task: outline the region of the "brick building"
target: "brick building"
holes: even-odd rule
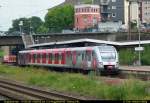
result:
[[[99,21],[100,22],[101,20],[100,9],[99,5],[84,4],[80,4],[82,5],[75,5],[75,29],[81,31],[86,29],[91,28],[97,25]]]

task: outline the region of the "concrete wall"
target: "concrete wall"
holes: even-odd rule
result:
[[[9,49],[10,51],[9,46],[2,46],[1,49],[2,50],[4,51],[5,55],[9,55]]]

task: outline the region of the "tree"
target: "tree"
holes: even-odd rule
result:
[[[34,33],[39,33],[40,32],[39,29],[43,24],[43,21],[38,17],[34,16],[30,18],[29,17],[30,26],[30,30],[31,28]]]
[[[66,29],[71,29],[73,28],[74,20],[74,7],[71,5],[63,5],[65,6],[56,7],[52,9],[49,10],[45,17],[45,24],[48,29],[49,27],[49,32],[54,32],[58,31],[56,32],[61,32],[61,30]]]
[[[40,26],[44,24],[43,23],[42,20],[38,17],[32,16],[34,17],[28,18],[18,18],[20,19],[13,20],[12,29],[11,27],[8,31],[9,34],[15,33],[13,34],[18,34],[18,31],[20,35],[20,26],[19,25],[20,21],[23,21],[23,24],[21,28],[22,28],[22,32],[26,34],[29,34],[30,32],[31,31],[35,33],[39,33],[37,31]]]
[[[131,29],[136,30],[137,28],[137,22],[138,21],[134,20],[132,22],[131,20],[130,26],[131,24]]]
[[[37,29],[37,33],[45,33],[45,34],[50,30],[48,28],[43,25],[42,25]]]

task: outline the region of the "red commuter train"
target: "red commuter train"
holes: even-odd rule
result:
[[[16,59],[16,55],[5,55],[3,58],[2,62],[4,63],[11,64],[15,64],[17,62]]]
[[[49,49],[31,50],[27,50],[19,51],[18,58],[18,64],[23,66],[28,65],[44,66],[53,67],[71,68],[74,69],[91,70],[95,70],[99,72],[105,72],[114,73],[118,72],[119,68],[118,54],[116,50],[113,46],[104,45],[102,46],[95,46],[83,47],[65,48]]]

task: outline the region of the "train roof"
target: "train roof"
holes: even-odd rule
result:
[[[91,39],[84,38],[86,39],[79,39],[66,41],[54,42],[46,43],[36,44],[28,46],[28,48],[33,48],[46,46],[59,45],[66,45],[80,43],[80,44],[89,43],[93,43],[104,44],[117,45],[117,43],[115,42],[101,40]]]
[[[102,47],[100,49],[104,48],[105,47],[112,47],[109,49],[113,48],[114,50],[114,47],[109,45],[101,45],[99,46],[94,46],[80,47],[71,47],[67,48],[69,47],[65,48],[57,48],[45,49],[41,49],[27,50],[19,51],[19,53],[26,53],[30,52],[30,53],[34,52],[35,53],[47,52],[56,51],[54,52],[61,51],[71,51],[75,50],[79,51],[84,50],[92,50],[96,48],[97,47]]]
[[[32,48],[43,47],[48,46],[46,47],[53,46],[58,45],[56,46],[61,45],[69,45],[73,44],[76,45],[77,43],[77,45],[89,43],[89,44],[92,43],[95,45],[95,44],[100,45],[104,44],[116,46],[131,46],[138,45],[139,43],[139,41],[133,41],[121,42],[107,41],[103,40],[91,39],[85,38],[83,39],[79,39],[66,41],[54,42],[46,43],[36,44],[28,46],[28,48]],[[141,44],[150,44],[150,40],[141,40],[140,43]]]

